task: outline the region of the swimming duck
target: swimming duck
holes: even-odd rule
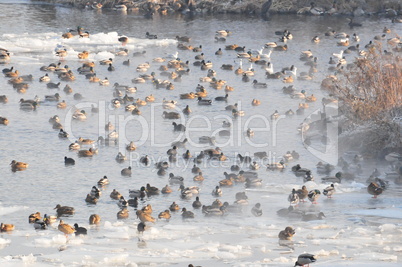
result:
[[[253,87],[256,88],[267,88],[267,83],[258,82],[257,80],[253,80]]]
[[[129,194],[130,198],[132,198],[137,197],[142,199],[145,198],[146,194],[146,189],[143,185],[140,189],[141,190],[129,190]]]
[[[182,214],[181,214],[183,219],[187,219],[194,218],[194,213],[190,211],[187,211],[187,209],[183,207],[182,210]]]
[[[87,116],[86,118],[86,114],[84,110],[78,111],[80,110],[76,110],[72,116],[73,119],[77,120],[82,121],[86,120]]]
[[[118,211],[117,215],[117,219],[127,219],[129,216],[129,212],[127,208],[123,208],[122,210]]]
[[[90,215],[89,219],[89,223],[90,225],[94,225],[94,224],[96,225],[100,223],[101,219],[101,217],[97,214],[94,214]]]
[[[90,204],[97,204],[97,203],[99,199],[96,197],[89,194],[87,194],[85,201]]]
[[[245,187],[248,188],[252,188],[261,187],[262,185],[262,179],[259,179],[255,177],[256,178],[248,177],[246,179]]]
[[[104,186],[109,184],[110,183],[108,178],[106,175],[100,179],[97,183],[99,186]]]
[[[301,164],[298,164],[292,167],[292,171],[294,172],[296,176],[302,176],[306,175],[307,171],[308,172],[312,173],[310,172],[312,171],[306,168],[303,168],[299,165]]]
[[[337,183],[341,183],[342,177],[342,172],[338,172],[334,175],[336,176],[329,176],[321,178],[322,181],[325,182]]]
[[[219,186],[216,186],[214,190],[212,191],[212,195],[216,197],[218,197],[222,196],[222,191]]]
[[[65,206],[61,206],[60,204],[56,204],[58,205],[53,209],[57,209],[56,210],[58,217],[64,216],[67,215],[73,215],[75,213],[75,209],[73,207]]]
[[[159,189],[153,186],[152,186],[148,183],[146,186],[146,192],[148,196],[153,195],[159,195],[159,191],[160,193]]]
[[[255,217],[259,217],[262,216],[262,212],[261,205],[260,203],[256,203],[254,207],[252,208],[251,212]]]
[[[222,36],[225,37],[232,34],[231,33],[229,30],[218,30],[214,33],[218,36]]]
[[[27,169],[29,165],[28,163],[20,162],[15,161],[17,160],[12,160],[12,162],[10,163],[12,171],[22,171]]]
[[[171,217],[170,211],[169,210],[165,210],[165,211],[159,213],[158,218],[161,219],[166,219],[164,220],[169,221]]]
[[[176,211],[180,210],[180,209],[179,205],[175,202],[174,202],[170,205],[169,210],[172,211]]]
[[[110,198],[117,200],[119,200],[122,195],[115,189],[113,189],[113,190],[110,194]]]
[[[304,213],[302,216],[301,220],[304,221],[308,221],[323,220],[324,217],[326,217],[323,212],[319,212],[318,214],[312,213]]]
[[[316,261],[316,259],[315,255],[307,253],[306,253],[299,255],[297,261],[295,263],[294,267],[298,266],[302,266],[308,265]]]
[[[78,152],[78,156],[81,157],[92,157],[94,154],[94,152],[92,148],[87,149],[89,150],[79,150]]]
[[[121,163],[122,163],[127,160],[127,157],[120,152],[119,152],[115,158],[116,162]]]

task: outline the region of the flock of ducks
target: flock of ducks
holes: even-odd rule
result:
[[[134,207],[139,221],[137,228],[138,232],[142,233],[159,220],[169,221],[177,212],[185,220],[190,220],[197,216],[189,207],[180,207],[175,201],[156,215],[151,205],[152,199],[164,194],[173,194],[173,187],[178,187],[180,199],[195,199],[190,207],[195,210],[199,209],[207,217],[220,217],[245,212],[245,207],[249,206],[247,194],[242,190],[235,195],[232,204],[219,200],[225,193],[225,188],[241,185],[245,188],[262,188],[263,180],[257,176],[260,166],[257,160],[267,156],[266,152],[255,152],[253,157],[237,154],[237,163],[230,167],[231,173],[223,173],[224,179],[218,180],[210,192],[214,200],[211,204],[201,203],[200,192],[201,186],[185,186],[189,181],[185,178],[169,172],[166,186],[160,189],[148,183],[138,189],[130,189],[128,201],[115,188],[109,195],[118,205],[117,219],[124,220],[130,217],[129,207]],[[232,44],[216,51],[215,55],[220,56],[223,52],[232,54],[240,62],[237,68],[231,64],[221,65],[221,71],[231,71],[245,82],[250,82],[256,71],[253,66],[261,66],[266,73],[267,79],[281,79],[286,84],[292,83],[296,80],[312,80],[317,69],[317,59],[311,50],[301,52],[300,60],[311,69],[306,73],[302,72],[297,76],[298,68],[294,65],[274,73],[273,64],[270,60],[271,54],[287,50],[294,36],[287,30],[277,32],[280,36],[279,42],[268,42],[258,51],[246,50],[244,46]],[[340,158],[338,167],[320,162],[316,165],[318,174],[327,175],[321,180],[328,184],[322,192],[316,188],[307,190],[305,183],[314,181],[313,171],[297,164],[290,168],[294,176],[301,177],[301,188],[292,190],[288,197],[289,207],[278,211],[279,216],[299,219],[303,221],[320,220],[326,217],[323,212],[307,213],[297,208],[308,200],[315,205],[322,194],[332,199],[336,191],[336,186],[344,179],[352,179],[361,173],[361,159],[357,154],[351,163]],[[193,100],[196,105],[209,107],[214,103],[231,101],[230,92],[236,90],[218,77],[213,64],[202,51],[203,46],[190,46],[191,38],[187,36],[175,36],[179,42],[177,50],[197,53],[193,66],[201,68],[208,74],[200,79],[200,83],[208,83],[211,88],[225,90],[225,95],[207,99],[207,88],[199,84],[194,92],[182,93],[178,96],[184,101]],[[84,61],[76,73],[63,63],[68,51],[64,48],[58,48],[55,53],[61,61],[40,68],[47,73],[39,78],[39,82],[46,83],[48,89],[58,89],[61,83],[52,83],[48,73],[53,73],[61,81],[76,81],[76,75],[84,75],[89,82],[95,82],[102,86],[110,86],[109,79],[96,78],[96,63],[87,61],[90,52],[84,51],[78,54],[78,58]],[[194,161],[193,171],[193,182],[201,184],[205,178],[199,166],[204,161],[225,161],[229,159],[219,147],[206,149],[194,155],[187,148],[182,155],[178,150],[185,148],[187,139],[173,144],[166,152],[168,160],[154,163],[158,176],[167,176],[169,165],[181,158]],[[189,74],[189,62],[180,61],[177,53],[169,60],[165,58],[155,58],[152,63],[159,64],[160,76],[169,76],[168,80],[159,79],[155,73],[143,74],[131,81],[136,84],[150,82],[157,88],[174,89],[174,82],[178,82]],[[55,208],[56,215],[44,215],[42,219],[40,212],[29,215],[29,222],[37,229],[47,229],[49,225],[59,221],[57,229],[67,236],[71,234],[87,234],[87,228],[66,224],[62,217],[72,217],[75,212],[75,208],[58,204]],[[136,116],[140,115],[142,107],[157,100],[157,93],[146,96],[144,100],[134,98],[129,95],[137,91],[136,87],[114,83],[112,105],[116,110],[125,104],[125,110]],[[99,153],[96,144],[110,145],[118,143],[118,135],[112,123],[108,122],[104,127],[110,134],[95,141],[81,137],[67,148],[77,152],[78,157],[92,157]],[[27,92],[33,75],[22,75],[12,67],[3,69],[3,73],[15,90],[19,93]],[[309,103],[316,101],[316,97],[290,87],[283,87],[283,92],[291,97],[303,101],[295,113],[302,116]],[[176,107],[177,101],[163,99],[163,119],[174,120],[192,114],[190,104],[185,107],[182,114],[172,111],[165,111]],[[95,205],[110,182],[106,175],[92,187],[85,200],[88,204]],[[288,164],[299,159],[299,154],[295,151],[288,151],[281,160],[267,165],[267,171],[284,171]],[[387,189],[388,183],[378,177],[380,173],[375,173],[366,190],[376,198]],[[402,156],[396,153],[391,153],[386,156],[385,160],[393,164],[396,177],[402,176]],[[330,30],[325,35],[334,37],[338,46],[346,47],[350,45],[349,35]],[[37,110],[42,102],[39,98],[30,100],[20,98],[20,108],[24,110]],[[64,129],[57,115],[50,118],[52,128],[58,130],[58,136],[63,139],[67,139],[69,135]],[[46,95],[43,101],[56,103],[58,109],[66,109],[68,105],[58,93],[51,95]],[[90,34],[80,27],[63,34],[62,38],[90,38]],[[333,53],[329,64],[340,66],[346,64],[345,58],[346,50],[342,50],[338,53]],[[277,234],[280,241],[290,241],[296,232],[290,225]],[[302,266],[315,262],[315,256],[310,254],[300,254],[294,266]],[[13,160],[10,165],[13,172],[28,170],[29,164]],[[110,58],[97,62],[101,66],[106,66],[111,74],[116,71],[114,59]],[[259,218],[264,214],[260,203],[255,202],[248,214]],[[218,30],[215,37],[216,41],[223,42],[229,39],[232,33],[227,30]],[[224,108],[235,118],[245,115],[235,104]],[[86,121],[88,111],[76,110],[71,118],[78,121]],[[120,55],[127,56],[128,50],[124,47],[131,39],[122,35],[117,41],[123,46]],[[214,137],[201,136],[198,143],[214,146],[215,142]],[[6,49],[0,49],[0,59],[7,63],[11,61],[10,54]],[[90,225],[99,225],[101,221],[100,215],[92,214],[88,220]],[[253,79],[251,83],[254,89],[265,89],[269,85]],[[186,126],[172,121],[172,131],[185,132]],[[151,67],[149,63],[141,63],[136,68],[137,72],[144,73]],[[1,223],[1,232],[14,231],[15,225]],[[115,159],[119,164],[127,161],[126,155],[119,151]],[[149,166],[152,160],[145,154],[140,160],[143,166]],[[125,146],[128,153],[138,149],[133,141]],[[131,166],[121,170],[121,176],[132,176]],[[74,158],[64,157],[66,167],[75,165]],[[66,94],[71,94],[73,89],[67,84],[63,90]],[[280,114],[277,110],[269,116],[273,120],[279,118]],[[251,139],[255,133],[249,127],[245,134]],[[392,40],[395,49],[400,49],[400,40]],[[8,119],[0,116],[0,124],[9,125]],[[155,39],[159,37],[148,32],[144,36],[149,39]],[[224,121],[221,126],[228,129],[232,126],[230,122]],[[261,104],[261,100],[253,99],[251,105],[256,106]],[[316,44],[320,43],[320,38],[316,35],[311,41]],[[244,70],[242,65],[247,60],[250,64],[250,68]],[[0,96],[0,103],[7,103],[7,96]],[[308,11],[312,13],[319,11],[312,5]],[[290,116],[294,114],[293,110],[288,110],[285,115]],[[229,133],[224,130],[218,134],[224,136]],[[97,113],[97,108],[93,107],[90,112]],[[355,33],[352,40],[359,42]],[[330,174],[339,168],[334,177]],[[80,99],[79,92],[73,98]],[[362,50],[356,47],[360,56]],[[148,203],[141,208],[140,203]],[[330,103],[337,99],[326,100]],[[264,49],[270,49],[266,54]],[[280,45],[280,41],[287,43]],[[138,55],[144,55],[145,51]]]

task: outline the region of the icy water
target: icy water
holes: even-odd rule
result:
[[[376,35],[381,35],[385,26],[391,29],[390,38],[402,33],[399,25],[384,19],[366,18],[363,27],[351,30],[343,17],[319,17],[275,16],[269,21],[244,17],[223,15],[219,17],[200,16],[192,19],[180,15],[146,20],[139,14],[108,11],[79,10],[21,1],[1,1],[0,6],[0,46],[10,51],[12,60],[1,68],[13,67],[22,75],[32,74],[34,78],[25,94],[18,94],[8,82],[10,78],[0,77],[0,95],[8,96],[8,103],[0,105],[0,116],[7,117],[10,125],[0,127],[0,189],[0,222],[15,224],[15,231],[0,234],[0,266],[11,266],[186,266],[191,263],[204,266],[293,266],[298,255],[305,252],[317,255],[316,266],[401,266],[402,236],[401,186],[393,184],[376,200],[368,194],[366,180],[375,167],[380,168],[382,178],[389,168],[385,163],[363,163],[363,173],[354,180],[335,184],[336,192],[331,200],[321,195],[316,205],[309,202],[299,204],[300,210],[325,212],[326,218],[309,222],[277,216],[276,211],[289,205],[287,198],[293,188],[300,189],[304,179],[294,175],[289,168],[297,163],[312,170],[316,181],[307,183],[308,188],[321,190],[327,186],[316,172],[315,164],[323,159],[332,162],[340,156],[333,151],[324,151],[319,145],[307,151],[297,128],[308,116],[322,107],[320,99],[327,95],[319,89],[321,81],[327,74],[329,57],[343,48],[336,45],[337,39],[323,36],[330,26],[338,32],[357,33],[363,47]],[[173,202],[194,212],[195,219],[182,220],[181,212],[173,212],[171,221],[157,220],[142,236],[137,233],[137,219],[134,207],[129,207],[129,219],[117,220],[118,204],[108,196],[115,188],[128,200],[128,189],[138,189],[148,183],[160,189],[169,183],[168,176],[157,176],[154,162],[167,160],[166,152],[172,142],[185,139],[189,140],[185,148],[178,148],[178,162],[171,163],[167,171],[184,177],[185,186],[199,185],[201,202],[209,206],[216,198],[210,194],[226,172],[231,173],[230,166],[238,163],[237,154],[248,155],[263,151],[269,155],[257,172],[263,187],[248,189],[242,183],[222,190],[221,202],[234,203],[236,192],[246,192],[249,204],[243,206],[240,214],[229,213],[223,217],[208,217],[191,207],[195,197],[190,200],[181,199],[178,185],[171,185],[173,192],[167,195],[152,196],[141,201],[138,208],[151,204],[155,218]],[[237,44],[251,50],[259,50],[267,42],[279,41],[275,31],[288,29],[295,37],[287,42],[289,48],[287,52],[272,51],[271,60],[275,72],[295,64],[299,72],[309,70],[299,58],[301,52],[310,49],[318,59],[318,71],[312,81],[294,81],[294,86],[298,92],[305,90],[307,95],[315,94],[319,101],[310,103],[305,114],[272,121],[269,116],[277,109],[281,115],[291,108],[294,112],[303,101],[282,93],[283,82],[279,80],[266,80],[264,69],[254,63],[255,75],[246,83],[232,71],[222,70],[221,64],[233,64],[236,69],[240,62],[235,52],[224,50],[225,45]],[[206,60],[211,60],[218,79],[226,80],[228,85],[234,87],[226,102],[214,102],[209,106],[198,105],[196,100],[181,100],[180,94],[196,91],[197,84],[203,84],[208,92],[208,99],[226,95],[224,89],[217,90],[198,80],[208,72],[192,65],[196,52],[177,50],[176,35],[189,35],[193,47],[201,45]],[[134,84],[130,80],[144,73],[135,71],[140,63],[149,62],[151,66],[146,73],[156,72],[156,78],[165,79],[158,67],[164,63],[151,62],[154,57],[165,57],[177,51],[182,62],[189,61],[190,75],[182,75],[182,82],[174,82],[174,90],[156,89],[152,83]],[[45,231],[35,231],[27,216],[38,211],[52,215],[57,204],[75,207],[76,214],[62,219],[70,225],[77,223],[89,230],[85,237],[65,236],[57,229],[58,221]],[[92,158],[81,158],[67,147],[80,137],[94,139],[107,134],[104,126],[110,120],[119,133],[119,144],[110,146],[96,145],[100,152]],[[62,44],[69,52],[60,65],[67,65],[75,74],[77,80],[70,82],[61,81],[60,90],[47,88],[38,78],[46,74],[39,67],[60,61],[53,51]],[[137,92],[128,95],[144,100],[147,95],[154,94],[156,101],[140,108],[142,116],[134,116],[124,110],[124,104],[119,108],[112,108],[111,103],[114,82],[137,87]],[[219,146],[228,158],[225,162],[204,159],[199,165],[206,179],[201,183],[193,182],[192,163],[180,157],[188,149],[194,155],[205,149]],[[173,131],[172,120],[162,118],[162,104],[163,98],[177,101],[177,112],[189,105],[193,112],[174,121],[186,124],[188,130],[182,134]],[[84,63],[76,55],[84,50],[91,52],[87,60],[97,62],[95,70],[100,79],[108,78],[111,86],[104,86],[90,82],[76,70]],[[19,108],[19,99],[33,99],[36,95],[43,100],[56,92],[67,102],[67,109],[56,109],[56,102],[42,102],[35,111],[24,111]],[[264,164],[278,161],[281,156],[293,149],[300,154],[300,160],[289,162],[283,172],[267,171]],[[88,205],[84,198],[105,174],[111,183],[102,188],[102,195],[96,205]],[[279,246],[277,236],[288,225],[297,230],[290,247]],[[47,120],[57,114],[69,135],[70,139],[60,139]],[[90,32],[90,38],[61,39],[61,34],[79,26]],[[224,44],[214,42],[215,31],[222,29],[233,31]],[[232,137],[222,137],[217,134],[224,120],[232,122]],[[12,160],[30,163],[28,170],[13,173],[9,165]],[[237,102],[246,115],[235,118],[224,107]],[[73,120],[71,115],[76,109],[85,110],[88,116],[85,122]],[[88,225],[89,216],[96,213],[103,219],[98,227]],[[216,145],[199,144],[200,136],[216,136]],[[262,203],[262,217],[254,217],[250,211],[256,202]],[[97,63],[113,57],[114,73]],[[251,84],[253,79],[268,83],[268,88],[258,89]],[[75,158],[76,166],[64,167],[64,156]],[[138,146],[135,152],[128,153],[124,147],[132,140]],[[122,177],[119,171],[132,165],[132,177]],[[114,160],[119,151],[127,156],[127,161],[119,164]],[[150,167],[139,163],[139,158],[147,154],[151,160]],[[117,40],[122,34],[131,40],[124,48]],[[115,56],[121,47],[129,50],[129,56]],[[159,36],[156,40],[145,39],[146,31]],[[74,93],[67,96],[62,90],[67,83]],[[56,74],[48,72],[52,83],[60,82]],[[256,134],[249,139],[244,132],[251,127]],[[312,44],[311,39],[317,35],[321,38],[320,44]],[[252,99],[260,99],[261,106],[251,106]],[[72,98],[75,93],[83,94],[82,101]],[[133,53],[147,51],[143,56],[133,58]],[[99,113],[91,113],[91,105],[99,107]],[[250,68],[250,63],[244,59],[242,69]],[[350,62],[357,54],[351,53],[345,58]],[[224,55],[218,57],[214,54],[221,47]],[[249,164],[242,164],[242,170],[249,171]],[[128,58],[131,62],[130,67],[122,64]]]

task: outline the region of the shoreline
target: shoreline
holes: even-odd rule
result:
[[[78,0],[30,0],[33,2],[44,2],[77,8],[93,8],[96,3],[102,4],[102,8],[109,9],[117,9],[120,11],[138,11],[147,14],[153,14],[158,13],[164,15],[177,13],[210,14],[242,14],[252,16],[260,16],[265,19],[268,19],[270,14],[288,14],[309,15],[346,16],[357,17],[377,15],[392,18],[402,15],[402,4],[399,0],[388,1],[384,3],[374,0],[317,0],[313,2],[297,0],[225,0],[221,1],[207,0],[158,0],[154,1],[142,0],[131,1],[123,0],[100,0],[96,1]],[[120,5],[126,5],[126,10],[116,7]]]

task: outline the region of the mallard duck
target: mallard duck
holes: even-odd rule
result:
[[[128,207],[128,203],[123,196],[121,196],[117,204],[121,210],[122,209],[123,209]]]
[[[64,216],[67,215],[73,215],[75,213],[75,209],[73,207],[65,206],[61,206],[60,204],[56,204],[58,205],[53,209],[57,209],[56,210],[58,217]]]
[[[171,217],[170,211],[168,209],[164,211],[159,213],[158,218],[161,219],[166,219],[164,220],[169,221]]]
[[[308,199],[313,203],[311,204],[317,204],[317,202],[316,202],[319,197],[321,193],[320,190],[316,189],[309,191],[308,195]]]
[[[161,191],[163,195],[164,194],[169,194],[173,192],[173,190],[169,187],[171,186],[167,185],[163,187]]]
[[[79,55],[77,55],[79,59],[87,59],[89,56],[89,52],[88,51],[84,51],[79,53],[77,54]]]
[[[81,157],[92,157],[94,154],[94,152],[92,148],[87,149],[89,150],[79,150],[78,152],[78,156]]]
[[[199,174],[193,177],[193,181],[201,182],[204,181],[204,178],[201,171],[198,173]]]
[[[82,121],[86,120],[87,117],[85,112],[84,110],[78,111],[80,110],[76,110],[72,116],[73,119],[77,120]]]
[[[118,211],[117,215],[117,219],[127,219],[129,216],[129,212],[127,208],[123,208],[122,210]]]
[[[94,225],[94,224],[96,225],[100,223],[101,219],[101,217],[97,214],[94,214],[90,215],[89,219],[89,223],[90,225]]]
[[[299,165],[301,164],[296,164],[298,165],[293,166],[291,170],[293,171],[296,176],[305,176],[307,172],[310,172],[311,174],[311,170],[310,170],[306,168],[303,168]]]
[[[113,189],[113,190],[110,194],[110,198],[117,200],[119,200],[122,195],[115,189]]]
[[[69,225],[70,224],[65,224],[63,220],[60,220],[58,227],[58,230],[64,233],[67,238],[67,235],[71,234],[75,232],[76,232],[75,228]]]
[[[329,164],[330,163],[324,164],[324,163],[320,161],[321,162],[318,162],[316,166],[317,168],[317,173],[322,174],[328,174],[333,170],[334,170],[335,167],[333,165]]]
[[[222,191],[219,186],[216,186],[214,190],[213,189],[212,194],[214,197],[218,197],[222,196]]]
[[[99,199],[97,197],[90,195],[92,194],[87,194],[85,201],[90,204],[97,204],[97,203]]]
[[[324,182],[337,183],[341,183],[342,177],[342,172],[338,172],[334,175],[336,176],[329,176],[321,178],[322,181]]]
[[[283,170],[285,168],[285,164],[284,161],[280,160],[282,161],[280,161],[276,163],[267,164],[267,170]]]
[[[332,198],[332,196],[335,192],[335,189],[334,184],[331,184],[331,185],[327,187],[323,190],[323,194],[326,196],[328,197],[326,198]]]
[[[38,219],[40,220],[41,218],[42,220],[40,212],[35,212],[37,213],[30,214],[29,217],[29,223],[33,223]]]
[[[119,152],[115,158],[116,162],[121,163],[122,163],[127,160],[127,157],[120,152]]]
[[[285,230],[280,231],[278,235],[278,238],[281,240],[291,240],[294,234],[295,234],[295,230],[291,227],[289,226],[285,228]]]
[[[141,210],[137,210],[136,214],[138,218],[139,218],[141,222],[145,223],[146,222],[155,222],[155,218],[154,218],[149,214],[146,213]]]
[[[43,230],[47,229],[47,225],[46,222],[45,222],[38,218],[37,218],[33,221],[33,225],[36,230]]]
[[[367,192],[372,195],[373,195],[373,198],[377,198],[377,196],[383,193],[384,189],[379,183],[375,182],[371,182],[367,188]]]
[[[132,198],[137,197],[142,199],[146,197],[146,189],[143,185],[139,190],[129,190],[129,194],[130,198]]]
[[[106,175],[100,179],[97,183],[99,186],[104,186],[110,183],[108,178]]]
[[[12,224],[7,224],[1,223],[0,228],[0,232],[6,232],[13,231],[15,228],[16,227]]]
[[[176,176],[172,173],[170,173],[169,176],[169,183],[172,185],[177,184],[181,184],[182,186],[184,179],[182,176]]]
[[[262,212],[261,205],[260,203],[256,203],[254,207],[252,208],[251,212],[255,217],[259,217],[262,216]]]
[[[160,192],[158,188],[153,186],[152,186],[148,183],[146,186],[146,192],[148,196],[153,195],[159,195]]]
[[[290,193],[288,197],[288,201],[290,202],[290,205],[297,205],[299,202],[299,196],[295,189],[293,188],[291,193]]]
[[[20,162],[16,162],[18,161],[14,160],[9,164],[11,165],[11,169],[14,171],[22,171],[27,169],[29,165],[28,163]]]
[[[308,265],[316,261],[315,255],[307,253],[305,253],[300,255],[299,254],[297,261],[295,263],[294,267],[298,266],[302,266]]]
[[[47,225],[51,225],[52,223],[56,222],[58,218],[57,216],[49,215],[45,214],[43,218],[43,220]]]

